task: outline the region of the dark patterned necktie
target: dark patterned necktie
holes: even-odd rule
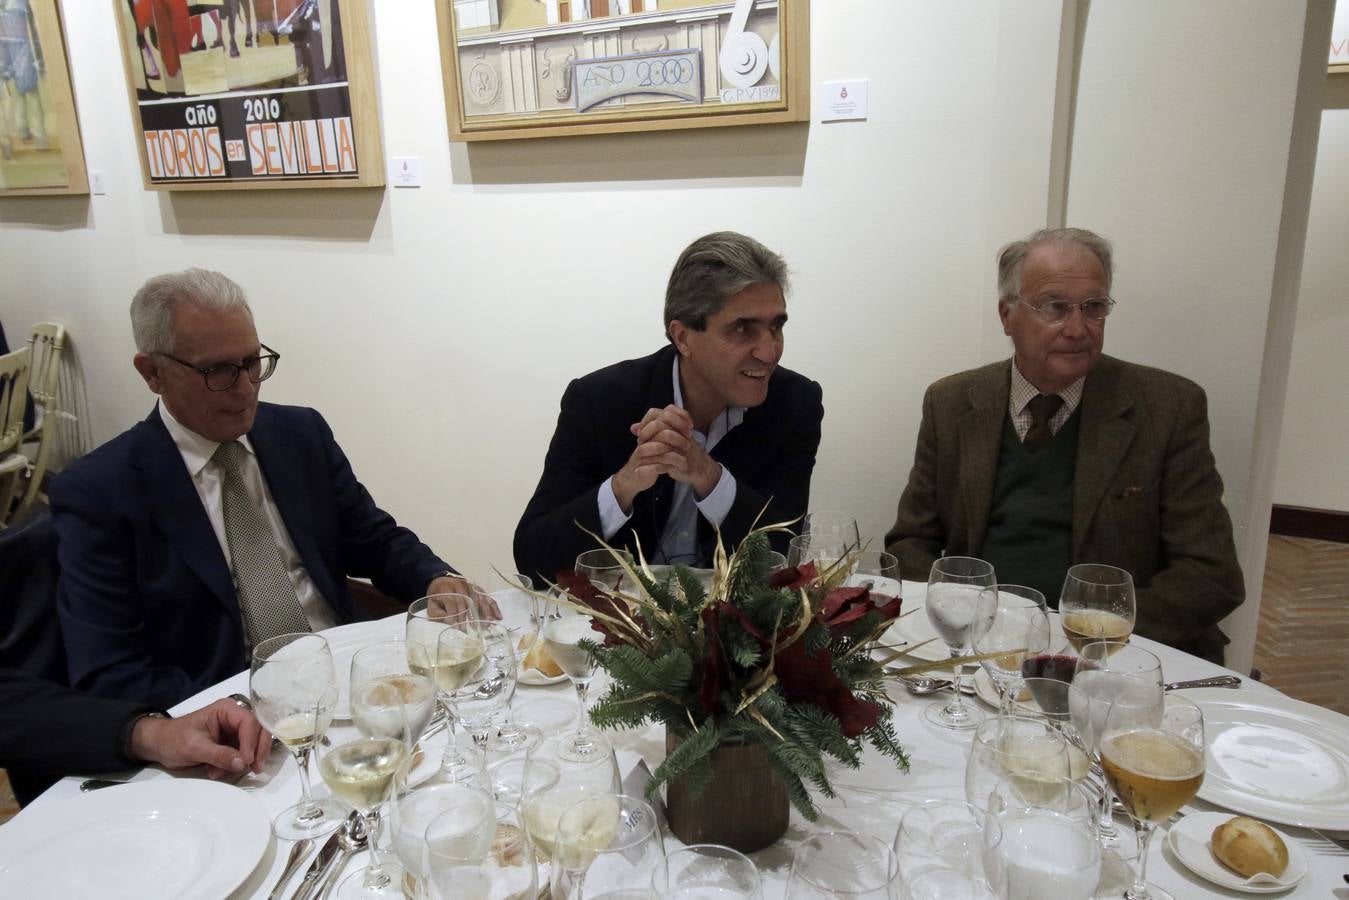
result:
[[[264,640],[282,634],[311,630],[286,569],[273,532],[258,504],[253,501],[246,490],[243,473],[245,449],[237,440],[220,444],[212,458],[223,469],[222,496],[223,517],[238,598],[250,646],[255,647]]]
[[[1056,394],[1038,394],[1026,405],[1032,417],[1032,423],[1023,441],[1023,445],[1028,451],[1035,452],[1049,442],[1053,436],[1049,423],[1063,404],[1062,398]]]

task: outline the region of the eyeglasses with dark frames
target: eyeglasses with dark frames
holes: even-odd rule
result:
[[[1074,310],[1080,309],[1086,320],[1099,321],[1107,318],[1116,302],[1108,297],[1095,297],[1076,303],[1065,300],[1052,299],[1037,305],[1030,304],[1023,299],[1017,298],[1048,324],[1059,324],[1067,320]]]
[[[280,355],[263,343],[260,348],[267,352],[245,358],[239,363],[220,363],[210,366],[198,366],[167,353],[158,354],[195,371],[201,375],[208,390],[215,392],[227,391],[235,385],[241,371],[246,373],[250,382],[257,384],[267,380],[274,372]]]

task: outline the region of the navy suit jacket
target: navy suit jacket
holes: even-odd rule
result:
[[[514,554],[520,573],[554,579],[559,571],[572,569],[578,553],[599,545],[577,525],[601,534],[597,497],[600,486],[626,463],[636,445],[629,428],[649,410],[673,404],[673,345],[668,345],[652,355],[611,365],[571,382],[563,395],[558,423],[545,460],[543,474],[514,534]],[[789,369],[778,367],[771,377],[767,400],[746,412],[742,422],[719,441],[710,454],[736,477],[736,498],[719,531],[727,550],[733,550],[755,523],[766,525],[792,520],[805,514],[823,419],[822,392],[819,384]],[[634,498],[631,518],[608,543],[635,551],[637,539],[648,558],[653,556],[671,510],[675,482],[662,475],[653,486]],[[698,519],[699,566],[710,565],[717,534],[702,516]],[[773,546],[785,553],[789,535],[774,535]]]
[[[168,707],[246,667],[245,633],[230,570],[187,469],[156,408],[146,420],[66,468],[53,482],[49,495],[58,534],[61,574],[58,602],[72,685],[95,693]],[[370,577],[379,589],[407,603],[422,595],[430,580],[451,568],[377,505],[357,479],[324,419],[313,409],[261,403],[249,436],[265,479],[297,551],[315,585],[342,622],[366,617],[347,592],[346,576]]]

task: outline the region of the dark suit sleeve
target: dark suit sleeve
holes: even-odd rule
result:
[[[1230,517],[1222,503],[1223,486],[1210,449],[1206,399],[1202,390],[1193,385],[1183,402],[1168,445],[1158,497],[1160,508],[1160,566],[1146,587],[1138,589],[1136,630],[1142,635],[1195,654],[1221,660],[1221,645],[1205,639],[1196,645],[1195,635],[1217,635],[1217,623],[1240,605],[1244,597],[1244,583],[1237,560]]]
[[[134,763],[122,756],[120,744],[122,729],[133,716],[150,708],[141,703],[101,698],[63,687],[13,668],[0,667],[0,766],[20,768],[56,774],[108,771],[128,767]]]
[[[558,572],[572,568],[578,554],[595,546],[594,541],[580,527],[599,535],[601,528],[597,498],[599,486],[615,472],[605,471],[599,452],[600,441],[591,404],[579,380],[573,380],[562,396],[557,425],[546,455],[542,476],[517,526],[513,544],[516,563],[521,573],[553,580]]]
[[[317,411],[311,411],[319,431],[339,518],[341,551],[345,574],[370,579],[382,591],[408,603],[423,596],[430,580],[452,568],[407,528],[399,525],[389,514],[377,506],[369,493],[357,479],[347,458],[335,440],[327,423]]]
[[[149,639],[145,605],[138,593],[132,530],[120,518],[116,507],[83,472],[69,470],[54,480],[50,494],[61,572],[57,606],[66,648],[71,685],[108,697],[134,698],[166,708],[207,685],[194,683],[186,671],[176,667],[150,664],[155,655]]]
[[[941,518],[937,494],[938,484],[938,458],[939,454],[934,396],[934,388],[930,387],[924,396],[922,417],[913,462],[908,481],[899,501],[895,523],[885,537],[886,549],[897,557],[902,575],[908,579],[925,580],[933,562],[945,547],[947,538]]]
[[[793,400],[789,412],[793,427],[777,448],[759,447],[759,453],[776,451],[777,461],[763,470],[763,476],[752,481],[731,470],[737,479],[735,499],[720,528],[721,537],[728,551],[738,545],[753,527],[784,523],[798,519],[807,512],[812,474],[821,437],[823,416],[822,389],[818,383],[807,380]],[[775,535],[775,547],[784,553],[788,535]]]

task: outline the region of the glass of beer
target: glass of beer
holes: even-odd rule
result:
[[[1064,633],[1073,648],[1079,652],[1087,643],[1104,641],[1126,643],[1133,632],[1136,615],[1136,598],[1132,576],[1125,570],[1103,564],[1085,563],[1068,568],[1058,605]]]

